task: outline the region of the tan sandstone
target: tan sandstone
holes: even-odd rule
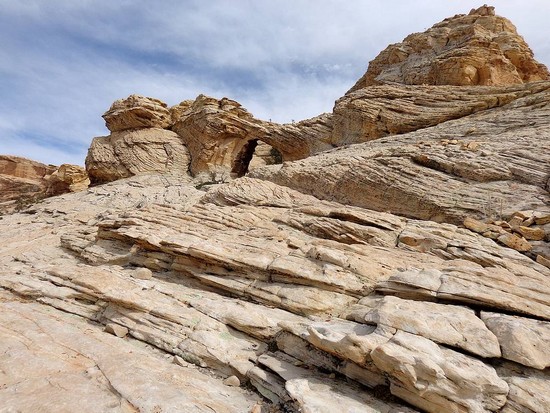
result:
[[[401,43],[390,45],[371,62],[367,71],[351,90],[356,90],[369,86],[389,82],[394,82],[412,85],[430,84],[435,85],[504,85],[530,82],[549,79],[548,69],[533,58],[533,53],[510,21],[495,14],[493,7],[483,6],[466,15],[461,14],[446,19],[424,32],[409,35]]]

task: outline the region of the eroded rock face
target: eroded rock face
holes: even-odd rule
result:
[[[326,114],[296,123],[282,125],[257,119],[237,102],[226,98],[217,99],[201,95],[193,101],[188,100],[169,108],[159,100],[133,95],[125,99],[117,100],[104,116],[108,127],[112,132],[109,136],[95,138],[89,150],[85,164],[93,184],[108,182],[142,173],[169,172],[188,173],[196,177],[202,174],[198,181],[216,182],[243,175],[250,169],[263,165],[304,158],[314,153],[331,148],[330,137],[332,128],[331,115]],[[259,143],[261,148],[269,147],[267,154],[257,150]],[[254,157],[265,161],[250,163]]]
[[[550,200],[548,190],[550,157],[548,127],[550,108],[549,81],[529,86],[534,92],[503,106],[485,110],[462,118],[441,123],[436,126],[405,134],[382,138],[361,144],[329,151],[293,163],[261,168],[251,172],[250,176],[269,180],[321,198],[416,218],[461,224],[467,216],[482,219],[508,219],[514,212],[525,210],[545,211]]]
[[[258,120],[237,102],[226,98],[220,100],[201,95],[185,110],[178,112],[178,119],[172,128],[182,139],[189,149],[192,158],[190,170],[193,175],[213,171],[217,168],[224,169],[236,176],[243,176],[247,171],[258,141],[269,145],[277,151],[282,161],[300,159],[330,147],[329,140],[331,128],[330,115],[323,115],[293,124],[280,125],[275,123]]]
[[[367,71],[350,91],[354,91],[368,86],[392,82],[410,85],[457,85],[461,86],[482,85],[508,85],[549,79],[549,73],[546,67],[534,60],[533,53],[510,21],[495,14],[493,7],[484,6],[473,10],[467,15],[459,15],[446,19],[424,32],[412,34],[405,38],[402,43],[390,45],[371,62]]]
[[[368,71],[346,95],[337,101],[332,114],[323,114],[311,119],[282,125],[257,119],[237,102],[227,98],[217,99],[202,95],[169,108],[159,100],[135,95],[116,101],[104,115],[107,126],[112,132],[157,128],[175,131],[189,151],[190,160],[189,173],[203,183],[224,182],[265,164],[302,159],[332,148],[428,128],[445,122],[506,105],[520,98],[536,94],[548,88],[548,83],[531,83],[549,79],[550,74],[545,66],[534,60],[533,54],[510,21],[495,15],[493,7],[483,6],[465,15],[457,15],[435,25],[425,32],[410,35],[400,44],[391,45],[370,63]],[[116,157],[108,154],[116,151],[106,142],[94,142],[98,160],[90,156],[88,164],[95,183],[110,181],[135,174],[116,159],[122,155],[120,146]],[[167,156],[152,156],[145,162],[135,159],[141,166],[138,173],[158,172],[166,169],[163,163]],[[481,145],[475,141],[464,141],[469,150],[475,151]],[[414,162],[433,164],[433,160],[420,155]],[[273,154],[261,153],[267,146],[273,150]],[[128,151],[127,158],[135,158],[134,149]]]
[[[542,262],[550,235],[549,192],[550,81],[519,85],[483,87],[380,85],[358,90],[338,101],[333,114],[283,126],[256,119],[235,101],[201,96],[168,109],[162,102],[135,96],[115,104],[106,116],[112,135],[94,139],[86,162],[94,183],[112,182],[53,198],[0,220],[0,325],[0,364],[4,382],[0,389],[1,406],[24,411],[58,411],[60,404],[77,411],[150,412],[347,412],[398,413],[429,412],[545,412],[549,402],[550,269]],[[510,28],[486,7],[451,19],[457,30],[471,20],[474,34],[501,25],[504,32]],[[186,172],[243,175],[254,158],[264,161],[277,155],[284,164],[266,166],[225,184],[216,178],[207,186]],[[505,234],[529,244],[528,256],[519,252]],[[295,161],[334,146],[364,142]],[[59,176],[76,175],[67,167]]]
[[[403,134],[437,125],[453,119],[465,118],[469,115],[508,104],[517,99],[544,91],[550,86],[548,82],[514,86],[482,87],[432,86],[424,85],[419,86],[389,85],[372,86],[348,93],[336,101],[332,117],[331,145],[341,146],[369,141],[387,136]]]
[[[84,168],[74,165],[64,164],[58,167],[54,165],[47,165],[20,157],[0,155],[0,214],[7,213],[22,209],[46,197],[71,192],[75,192],[87,188],[90,182]]]
[[[189,152],[177,134],[168,130],[156,128],[144,128],[146,129],[129,130],[114,132],[109,136],[94,138],[88,152],[86,159],[86,168],[93,184],[99,184],[144,173],[158,172],[179,174],[183,176],[187,175],[190,161]]]

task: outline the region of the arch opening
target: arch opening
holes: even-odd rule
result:
[[[244,176],[250,170],[264,166],[282,163],[283,159],[280,151],[268,144],[257,139],[255,139],[246,143],[236,157],[233,163],[231,174],[236,177]]]

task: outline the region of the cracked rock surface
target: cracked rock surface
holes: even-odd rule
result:
[[[399,412],[426,411],[492,411],[543,402],[548,386],[545,340],[550,311],[549,270],[525,256],[473,232],[447,224],[430,223],[318,199],[268,181],[246,178],[201,191],[171,175],[141,175],[76,193],[47,199],[19,214],[7,215],[0,221],[3,237],[0,269],[3,384],[0,400],[24,411],[51,411],[76,390],[82,412],[101,406],[104,411],[249,411],[255,407],[285,411],[334,411],[336,405],[347,411]],[[536,368],[540,395],[526,394],[523,370]],[[122,337],[103,331],[106,324],[127,329],[127,335]],[[152,277],[134,277],[139,268],[150,270]],[[518,335],[538,349],[533,350],[517,342]],[[49,405],[35,394],[51,394]],[[241,387],[223,384],[228,376]]]

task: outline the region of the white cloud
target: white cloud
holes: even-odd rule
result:
[[[313,116],[332,109],[333,104],[365,71],[370,60],[390,43],[399,42],[409,33],[424,30],[444,18],[479,6],[479,1],[393,0],[354,1],[320,0],[287,0],[269,1],[247,0],[200,0],[151,2],[143,0],[50,0],[0,1],[0,153],[14,153],[53,163],[67,162],[69,158],[82,165],[91,137],[107,133],[100,116],[113,100],[135,93],[157,97],[172,105],[202,93],[220,97],[225,96],[237,100],[258,117],[284,122]],[[550,15],[550,3],[546,0],[499,0],[496,5],[498,13],[511,19],[543,63],[550,64],[546,16]]]

